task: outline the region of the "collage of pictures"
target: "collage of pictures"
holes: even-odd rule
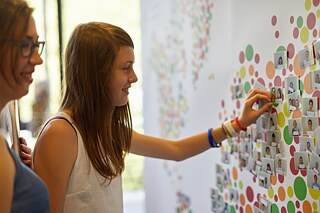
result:
[[[285,155],[286,143],[282,140],[280,129],[278,122],[277,106],[281,104],[287,103],[289,113],[297,110],[301,111],[302,116],[288,119],[288,123],[289,135],[299,140],[299,148],[294,154],[294,163],[297,170],[307,170],[307,186],[316,190],[320,190],[320,138],[319,115],[319,101],[317,97],[312,97],[301,95],[299,80],[299,76],[290,76],[284,78],[284,88],[275,86],[267,88],[257,81],[253,87],[270,93],[270,99],[274,103],[274,107],[270,109],[259,118],[256,123],[247,128],[247,132],[241,131],[237,137],[231,138],[230,145],[230,151],[226,150],[222,151],[222,162],[226,164],[230,164],[232,155],[239,163],[240,170],[247,170],[253,175],[257,177],[258,185],[269,190],[271,176],[278,175],[286,176],[288,170],[288,162]],[[299,51],[299,60],[300,68],[305,68],[314,65],[318,60],[320,64],[320,40],[311,45]],[[229,174],[221,166],[216,166],[217,182],[216,199],[221,191],[228,186]],[[276,70],[288,69],[288,53],[284,51],[274,53],[274,64]],[[312,90],[316,90],[320,89],[320,70],[315,70],[310,73],[310,85]],[[259,203],[259,208],[255,207],[254,212],[271,212],[271,202],[261,196]],[[233,101],[245,97],[243,85],[233,85],[231,89]],[[220,211],[228,208],[228,203],[224,202],[220,203],[218,198],[215,205]],[[237,198],[237,193],[232,192],[236,189],[230,189],[230,192],[229,197]],[[262,100],[254,106],[258,109],[264,105]]]

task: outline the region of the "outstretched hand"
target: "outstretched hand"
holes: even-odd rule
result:
[[[29,167],[31,166],[31,158],[32,160],[31,154],[32,152],[31,148],[28,147],[27,144],[26,140],[24,138],[20,137],[19,139],[20,143],[21,153],[21,158],[24,164]]]
[[[246,127],[250,125],[256,121],[263,113],[268,111],[269,107],[271,107],[273,103],[271,102],[269,93],[261,90],[255,89],[251,89],[247,97],[242,111],[239,117],[239,121],[242,126]],[[265,100],[266,104],[262,107],[256,110],[254,109],[253,108],[254,103]]]

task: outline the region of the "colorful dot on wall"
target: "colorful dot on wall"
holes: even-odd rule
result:
[[[309,39],[309,31],[307,27],[302,27],[301,31],[300,32],[300,39],[302,43],[307,43]]]
[[[304,77],[304,90],[307,94],[311,94],[313,92],[311,88],[310,79],[310,73],[306,73],[308,74]]]
[[[293,202],[291,201],[290,200],[287,204],[287,209],[288,213],[295,213],[295,207]]]
[[[285,123],[285,117],[283,112],[279,112],[281,113],[278,113],[278,124],[282,129],[284,127]]]
[[[296,27],[293,29],[293,33],[292,31],[294,39],[297,39],[299,36],[299,31],[298,27]]]
[[[311,188],[307,188],[309,189],[309,193],[313,199],[318,200],[320,199],[320,191],[319,190],[315,190]]]
[[[250,77],[251,76],[255,75],[254,74],[254,66],[251,64],[250,64],[248,69]]]
[[[312,208],[316,210],[318,205],[317,202],[314,201],[312,205],[314,207]]]
[[[279,31],[275,31],[275,38],[279,38],[280,34]]]
[[[240,196],[240,202],[241,206],[244,206],[246,202],[246,200],[244,194],[241,193]]]
[[[255,58],[254,59],[256,64],[259,64],[260,60],[260,55],[259,54],[255,54]]]
[[[277,23],[277,17],[274,15],[273,14],[271,21],[271,23],[274,27]]]
[[[294,16],[291,16],[289,20],[292,25],[294,22]]]
[[[307,27],[310,29],[308,30],[312,30],[315,26],[316,21],[316,17],[314,13],[312,12],[308,14],[307,19]]]
[[[320,9],[318,9],[316,13],[317,14],[317,18],[320,18]]]
[[[275,75],[274,63],[272,61],[268,61],[270,62],[267,62],[266,69],[265,69],[267,77],[270,79],[273,79]]]
[[[254,52],[253,49],[252,45],[247,45],[245,52],[246,59],[249,61],[251,61],[253,57]]]
[[[231,204],[230,209],[230,213],[236,213],[236,210],[233,204],[232,206]]]
[[[299,172],[300,171],[295,168],[294,158],[291,158],[290,161],[290,165],[289,163],[290,167],[290,170],[293,175],[297,175]]]
[[[288,126],[285,126],[284,130],[283,131],[284,141],[285,139],[286,144],[290,145],[292,142],[292,138],[289,134],[289,130]]]
[[[243,187],[243,183],[240,179],[239,183],[239,187],[242,191]]]
[[[313,6],[316,7],[319,5],[320,1],[318,0],[313,0]]]
[[[294,181],[294,191],[297,198],[301,201],[302,201],[306,198],[307,192],[307,187],[305,181],[302,177],[296,177]]]
[[[300,80],[298,81],[300,92],[300,96],[302,96],[304,92],[304,82],[303,84],[302,80]]]
[[[284,187],[282,186],[281,185],[278,189],[278,195],[280,200],[283,201],[284,201],[286,197],[286,193]]]
[[[233,167],[232,170],[232,175],[234,180],[237,180],[238,178],[238,171],[236,167]]]
[[[292,186],[288,186],[287,191],[287,193],[290,199],[291,198],[293,197],[293,190]]]
[[[301,118],[302,116],[302,112],[299,110],[295,110],[292,114],[292,118]]]
[[[271,212],[274,213],[279,213],[279,209],[277,205],[274,203],[271,205]]]
[[[297,200],[296,199],[295,205],[298,210],[300,207],[300,202]]]
[[[293,158],[295,151],[296,151],[295,146],[291,145],[289,149],[290,150],[290,154]]]
[[[305,8],[308,12],[310,10],[311,6],[311,0],[306,0],[305,3]]]
[[[274,82],[274,86],[279,87],[283,86],[282,85],[281,86],[282,82],[281,78],[278,74],[276,77],[275,75]]]
[[[240,109],[241,104],[239,100],[237,100],[236,105],[237,109]]]
[[[248,186],[246,190],[246,195],[249,202],[252,202],[254,197],[254,193],[252,187]]]
[[[302,27],[303,23],[303,19],[300,15],[297,19],[297,27],[300,28]]]
[[[302,206],[303,212],[312,212],[312,207],[309,201],[308,200],[304,200]]]
[[[288,109],[288,104],[286,101],[283,105],[283,112],[284,114],[287,118],[290,117],[291,113]]]
[[[295,51],[295,47],[293,43],[289,43],[287,47],[288,57],[290,59],[292,59],[294,57]]]
[[[280,174],[278,174],[278,181],[281,183],[285,182],[284,181],[284,175]]]
[[[270,175],[270,182],[272,185],[276,185],[277,181],[277,176],[276,175],[272,175],[271,177]]]
[[[249,81],[248,83],[247,81],[244,85],[244,91],[247,95],[248,94],[251,88]]]
[[[318,34],[317,36],[318,32],[317,34],[317,29],[314,29],[312,32],[313,37],[316,38],[317,38]]]
[[[295,143],[298,144],[299,144],[299,137],[295,136],[293,138]],[[290,153],[293,153],[291,151],[290,149]],[[292,156],[293,156],[293,155],[292,154]]]
[[[278,202],[278,197],[275,193],[274,197],[274,201],[277,202]]]
[[[304,177],[306,177],[307,173],[307,170],[300,170],[301,175]]]
[[[241,78],[244,79],[246,76],[246,68],[243,66],[241,66],[240,69],[240,73],[239,73]]]
[[[252,213],[253,211],[251,205],[247,204],[245,210],[246,213]]]
[[[294,58],[294,71],[295,75],[299,77],[299,76],[303,76],[305,72],[306,69],[304,68],[301,69],[299,63],[299,57],[297,53]]]
[[[269,198],[273,198],[274,194],[274,191],[272,187],[270,186],[268,190],[268,194]]]
[[[287,213],[287,211],[285,207],[283,205],[281,208],[281,213]]]

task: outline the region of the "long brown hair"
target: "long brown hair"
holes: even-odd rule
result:
[[[82,24],[76,27],[70,38],[66,49],[65,62],[65,87],[61,106],[61,110],[68,109],[72,110],[72,116],[83,138],[84,145],[88,156],[95,170],[106,179],[110,181],[115,177],[121,174],[124,169],[124,161],[125,153],[129,151],[131,142],[132,130],[132,125],[130,109],[128,104],[114,108],[111,103],[111,97],[108,85],[111,80],[111,71],[120,47],[127,46],[134,47],[133,43],[129,35],[122,29],[116,26],[110,24],[97,22]]]
[[[29,7],[27,3],[23,0],[0,0],[0,60],[0,74],[3,70],[4,57],[6,53],[7,54],[12,46],[13,45],[9,45],[11,40],[18,40],[16,41],[22,40],[28,26],[29,18],[33,12],[33,8]],[[12,54],[11,59],[11,68],[15,69],[17,58],[19,53],[18,48],[15,47],[11,53]]]

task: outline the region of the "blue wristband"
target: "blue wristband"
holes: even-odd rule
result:
[[[216,143],[213,138],[212,133],[212,128],[209,128],[208,131],[208,140],[211,147],[212,148],[217,148],[221,147],[221,143],[219,144]]]

